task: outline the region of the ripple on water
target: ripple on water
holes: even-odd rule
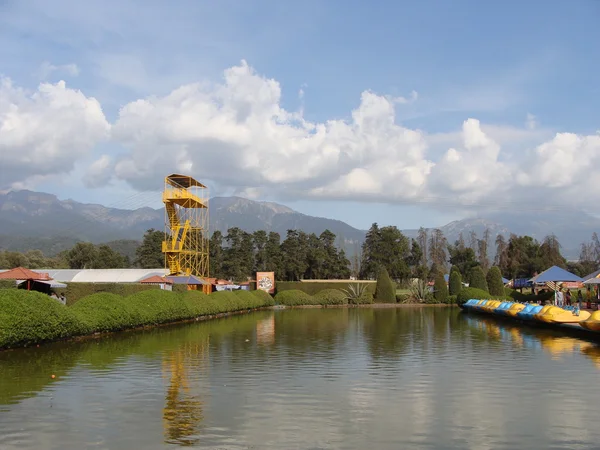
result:
[[[27,357],[0,360],[0,373],[10,373],[11,389],[0,384],[0,449],[159,448],[191,445],[201,448],[429,448],[437,449],[590,448],[600,439],[595,417],[600,416],[600,395],[590,384],[599,374],[594,362],[600,351],[574,338],[556,339],[547,333],[510,327],[492,321],[461,317],[455,310],[283,310],[274,315],[260,314],[165,329],[145,334],[132,333],[115,340],[41,348]],[[46,357],[60,376],[52,381],[30,362]]]

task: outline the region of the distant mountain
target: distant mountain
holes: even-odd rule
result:
[[[73,246],[76,241],[88,241],[96,243],[127,240],[126,253],[131,256],[135,251],[135,241],[140,241],[145,231],[150,228],[164,229],[164,210],[146,207],[133,210],[111,208],[100,205],[79,203],[72,200],[60,200],[54,195],[23,190],[0,194],[0,248],[14,250],[39,249],[50,256]],[[472,230],[481,238],[486,228],[490,230],[490,251],[494,246],[494,242],[498,233],[507,236],[511,233],[531,235],[539,240],[552,233],[556,234],[563,246],[563,254],[570,259],[578,256],[581,242],[588,241],[594,231],[600,232],[600,220],[583,212],[571,212],[505,211],[500,214],[491,214],[484,218],[468,218],[450,223],[440,227],[451,244],[458,239],[461,232],[467,244]],[[237,227],[249,232],[258,230],[277,231],[284,239],[288,229],[299,229],[309,233],[321,234],[326,228],[336,234],[348,253],[353,254],[356,248],[362,244],[366,232],[353,227],[342,221],[305,215],[277,203],[255,201],[237,197],[215,197],[210,200],[210,229],[226,233],[228,228]],[[416,237],[419,230],[403,230],[408,237]],[[123,243],[112,242],[111,246],[119,246]]]
[[[96,243],[125,240],[140,240],[148,228],[164,229],[164,210],[145,207],[133,210],[110,208],[101,205],[80,203],[72,200],[61,200],[51,194],[23,190],[0,194],[0,248],[10,250],[41,249],[46,255],[53,255],[72,246],[78,241],[88,241]],[[249,232],[259,230],[276,231],[284,238],[288,229],[300,229],[308,233],[320,233],[327,229],[332,230],[348,247],[353,247],[364,239],[364,232],[350,226],[342,221],[305,215],[279,204],[267,202],[259,202],[237,197],[216,197],[209,200],[210,231],[219,230],[225,234],[228,228],[237,227]],[[127,254],[131,254],[131,242],[128,242]]]

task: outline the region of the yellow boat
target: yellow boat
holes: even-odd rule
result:
[[[594,311],[590,316],[588,319],[580,321],[579,324],[582,327],[591,331],[593,331],[600,332],[600,310],[598,311]]]
[[[541,316],[540,319],[541,320],[548,323],[578,323],[587,319],[592,315],[587,311],[580,311],[578,315],[573,314],[573,311],[566,310],[557,306],[553,306],[546,311],[546,313]]]
[[[507,316],[516,317],[516,314],[525,308],[525,305],[520,303],[515,303],[507,310],[506,311]]]
[[[555,306],[551,305],[545,305],[538,313],[533,315],[534,318],[539,321],[547,321],[542,318],[542,316],[551,308],[556,308]]]
[[[493,300],[487,303],[486,304],[483,308],[485,312],[492,313],[502,302]]]

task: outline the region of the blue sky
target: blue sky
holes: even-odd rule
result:
[[[4,78],[0,94],[0,183],[3,188],[30,188],[54,193],[60,197],[117,206],[144,206],[153,196],[133,193],[159,189],[166,171],[187,170],[208,183],[214,195],[234,194],[282,202],[305,213],[340,219],[364,229],[373,221],[402,227],[437,226],[469,214],[481,214],[523,202],[572,204],[574,196],[597,191],[600,183],[584,175],[600,161],[599,29],[600,3],[594,0],[569,2],[381,1],[369,4],[357,1],[251,2],[236,1],[120,2],[30,1],[0,0],[0,73]]]

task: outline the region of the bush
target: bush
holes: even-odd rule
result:
[[[85,332],[80,323],[70,309],[59,302],[42,293],[31,291],[12,289],[0,290],[0,348],[9,348],[65,338]]]
[[[447,301],[448,304],[456,304],[457,302],[457,295],[449,295]]]
[[[0,348],[5,348],[58,339],[94,332],[116,331],[141,326],[173,322],[195,318],[200,316],[252,309],[273,304],[273,299],[254,294],[248,291],[218,292],[208,295],[198,291],[188,291],[181,293],[156,289],[146,290],[124,297],[109,293],[98,293],[80,299],[75,305],[68,307],[42,293],[12,289],[0,290]]]
[[[395,287],[385,267],[382,267],[379,272],[376,285],[375,293],[374,297],[375,301],[382,303],[396,303],[395,291]]]
[[[353,286],[358,285],[363,286],[373,294],[375,290],[376,284],[375,282],[358,281],[349,281],[351,280],[344,281],[316,282],[314,281],[307,280],[303,281],[293,282],[277,281],[276,288],[277,293],[289,290],[300,290],[310,295],[314,295],[323,290],[330,289],[347,290]]]
[[[502,281],[502,276],[500,270],[497,266],[492,266],[489,270],[487,274],[486,279],[490,295],[503,296],[505,295],[504,288],[504,284]]]
[[[314,297],[317,302],[322,305],[344,305],[348,304],[347,295],[342,291],[338,289],[327,289],[319,292]]]
[[[488,293],[488,287],[483,270],[480,266],[476,266],[471,269],[470,276],[469,287],[482,290]]]
[[[266,304],[264,305],[270,305],[270,306],[274,305],[274,300],[272,296],[267,292],[263,290],[254,290],[249,292],[256,296],[260,299]]]
[[[399,303],[409,303],[411,299],[411,296],[408,294],[396,294],[396,302]]]
[[[73,313],[81,323],[86,333],[97,332],[116,331],[137,326],[141,323],[141,315],[137,308],[131,307],[123,297],[109,293],[98,293],[83,298],[70,308]]]
[[[8,280],[0,279],[0,289],[16,289],[17,287],[15,280]]]
[[[291,306],[308,305],[316,305],[317,303],[314,297],[309,295],[302,291],[298,290],[291,290],[287,291],[283,291],[279,292],[275,297],[275,303],[281,305]]]
[[[458,295],[458,294],[462,288],[462,277],[458,269],[450,271],[449,282],[449,295],[454,296]]]
[[[98,293],[110,293],[125,297],[132,295],[139,292],[150,290],[160,290],[160,286],[156,285],[147,285],[136,283],[129,284],[111,283],[68,283],[66,290],[64,290],[67,300],[67,305],[73,305],[82,298]]]
[[[447,301],[448,293],[448,288],[444,279],[444,275],[441,271],[436,274],[434,285],[434,296],[435,300],[439,303],[444,303]]]

